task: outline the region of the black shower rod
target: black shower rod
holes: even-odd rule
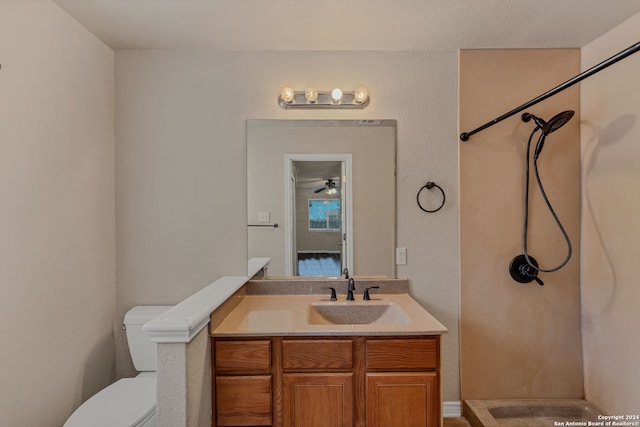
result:
[[[460,134],[460,140],[467,141],[473,135],[518,113],[556,94],[564,90],[590,76],[610,66],[640,50],[640,42],[635,44],[593,67],[579,74],[556,87],[546,92],[497,118],[469,132],[464,132]]]

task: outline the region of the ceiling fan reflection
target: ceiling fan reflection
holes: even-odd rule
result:
[[[336,194],[337,192],[337,187],[336,182],[332,179],[330,179],[326,181],[324,186],[315,189],[313,192],[317,194],[324,191],[328,194]]]

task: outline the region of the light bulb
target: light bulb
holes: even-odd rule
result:
[[[331,93],[331,97],[334,102],[339,102],[341,99],[343,95],[342,90],[338,88],[335,88]]]
[[[355,102],[360,104],[365,102],[368,98],[368,91],[366,87],[359,87],[354,91],[354,96]]]
[[[307,101],[311,103],[315,103],[317,101],[318,95],[318,90],[314,87],[310,87],[305,90],[305,97]]]
[[[294,90],[290,87],[283,87],[280,92],[280,96],[282,100],[286,103],[291,103],[294,99],[294,94],[295,96]]]

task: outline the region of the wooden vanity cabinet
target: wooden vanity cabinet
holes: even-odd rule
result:
[[[273,337],[261,339],[226,338],[212,337],[213,405],[213,426],[342,427],[439,427],[441,422],[440,369],[440,336],[408,337]]]

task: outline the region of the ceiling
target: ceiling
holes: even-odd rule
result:
[[[296,180],[298,189],[305,189],[310,191],[315,190],[320,187],[324,186],[327,180],[332,179],[336,184],[336,188],[340,188],[342,169],[342,162],[338,161],[294,161],[296,169]]]
[[[640,10],[640,0],[52,0],[113,49],[185,49],[189,48],[245,51],[286,50],[320,51],[329,50],[441,50],[483,48],[571,48],[584,46]]]

